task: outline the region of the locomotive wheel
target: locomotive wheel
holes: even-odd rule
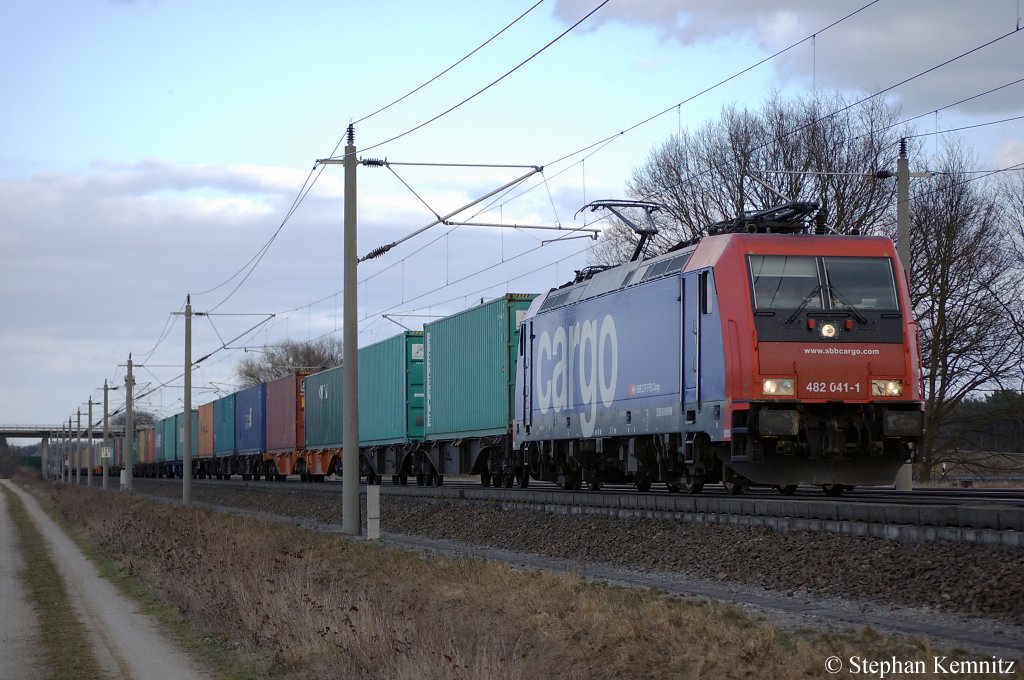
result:
[[[418,486],[424,486],[425,482],[425,476],[422,474],[417,474],[416,477],[416,481]]]
[[[791,485],[777,485],[774,487],[781,495],[786,496],[791,496],[795,494],[798,485],[793,484]]]
[[[480,473],[480,479],[482,487],[486,488],[491,486],[491,477],[490,473],[485,471]]]
[[[651,478],[645,475],[641,476],[638,475],[635,480],[635,484],[638,491],[643,492],[649,491],[652,483]]]
[[[840,497],[848,488],[846,485],[838,484],[825,484],[820,486],[827,497]]]
[[[567,475],[563,475],[560,481],[561,489],[569,491],[575,489],[575,480],[571,477]]]
[[[583,482],[582,474],[581,476],[576,477],[573,484],[573,490],[581,490]]]
[[[399,476],[397,475],[393,475],[392,478],[392,485],[396,485],[395,486],[399,485]]]
[[[399,481],[400,485],[404,485],[403,486],[408,484],[408,475],[404,474],[400,474],[399,477]]]
[[[688,494],[698,494],[703,491],[704,483],[703,475],[687,475],[684,479],[683,486]]]
[[[515,474],[509,473],[502,476],[504,484],[504,488],[508,489],[512,488],[515,482]]]
[[[499,473],[492,473],[491,476],[491,482],[494,488],[502,488],[504,485],[504,478],[503,474]]]
[[[437,475],[436,478],[437,486],[443,486],[444,480],[444,479],[443,475]]]
[[[516,482],[518,487],[522,489],[526,489],[529,485],[530,477],[529,470],[524,467],[516,477]]]
[[[747,487],[746,480],[740,477],[732,477],[723,479],[722,484],[726,491],[731,495],[738,495],[743,494]]]

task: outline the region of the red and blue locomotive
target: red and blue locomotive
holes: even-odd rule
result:
[[[705,483],[720,482],[736,494],[752,484],[773,486],[788,494],[799,484],[816,484],[832,495],[856,485],[891,484],[900,466],[910,461],[924,426],[918,340],[904,275],[891,240],[884,237],[826,234],[821,219],[813,223],[816,203],[792,203],[713,226],[708,236],[651,259],[638,259],[618,266],[582,272],[575,281],[536,298],[521,324],[515,391],[514,449],[524,476],[555,481],[567,489],[633,481],[642,491],[658,480],[674,490],[701,491]]]

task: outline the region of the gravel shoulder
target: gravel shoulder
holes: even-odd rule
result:
[[[24,567],[18,548],[17,536],[9,513],[7,496],[0,492],[0,599],[3,609],[0,622],[0,680],[21,680],[25,678],[43,677],[44,673],[38,618],[32,606],[20,575]]]
[[[80,618],[91,633],[94,651],[101,665],[112,677],[129,680],[201,680],[207,676],[187,655],[174,647],[151,620],[138,612],[136,603],[121,595],[112,584],[100,576],[96,568],[42,509],[31,495],[4,479],[3,484],[19,495],[34,523],[46,540],[63,577],[70,597]],[[18,677],[37,677],[29,673]],[[5,612],[4,618],[12,618]]]

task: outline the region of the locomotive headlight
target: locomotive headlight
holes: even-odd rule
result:
[[[794,384],[793,379],[777,378],[762,379],[762,393],[767,396],[792,396],[794,393]]]
[[[837,333],[837,328],[835,324],[830,322],[822,324],[820,331],[821,337],[830,339],[836,337]]]
[[[899,397],[903,395],[903,386],[901,381],[897,380],[871,380],[871,392],[872,396],[892,397]]]

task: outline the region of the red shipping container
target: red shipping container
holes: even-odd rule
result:
[[[268,452],[275,453],[304,449],[304,423],[302,382],[307,373],[289,374],[266,385],[266,447]]]

